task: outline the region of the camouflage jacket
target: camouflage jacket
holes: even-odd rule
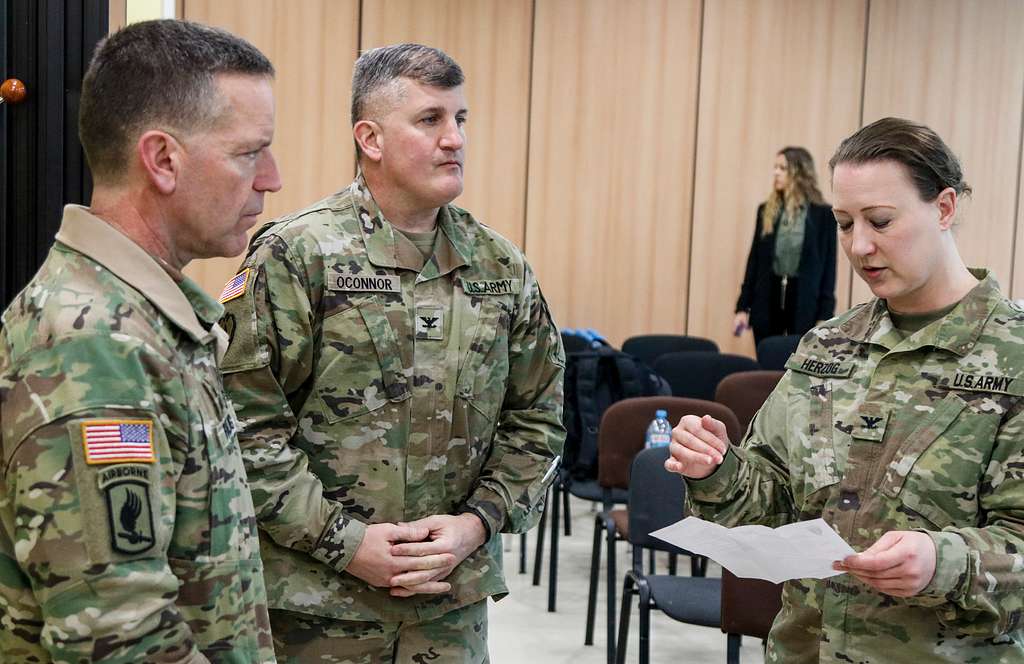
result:
[[[216,351],[225,347],[224,333],[215,325],[223,309],[188,279],[179,285],[139,246],[82,207],[69,206],[55,244],[37,275],[5,312],[0,337],[0,657],[3,662],[274,662],[254,513],[229,406],[216,365]]]
[[[1001,295],[993,277],[976,270],[981,282],[947,315],[905,338],[894,329],[884,300],[861,305],[807,334],[787,365],[788,371],[754,420],[741,447],[732,449],[717,472],[701,481],[688,481],[691,507],[704,517],[728,525],[753,522],[772,526],[822,516],[859,552],[889,530],[916,530],[932,537],[938,557],[932,582],[914,598],[897,598],[881,594],[847,574],[824,580],[806,579],[785,583],[782,609],[769,636],[769,662],[956,663],[1024,662],[1021,610],[1024,603],[1024,449],[1024,314]]]
[[[499,531],[525,531],[538,517],[553,460],[565,440],[561,419],[563,356],[560,339],[532,271],[517,248],[454,205],[441,208],[433,256],[428,260],[386,221],[360,178],[350,188],[261,229],[235,282],[244,290],[226,303],[225,326],[233,338],[221,370],[240,419],[240,439],[257,508],[270,606],[345,620],[428,619],[506,590],[502,573]],[[451,594],[397,599],[345,572],[368,524],[404,521],[467,510],[478,513],[494,536],[453,571]]]

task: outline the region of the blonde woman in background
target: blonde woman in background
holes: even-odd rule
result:
[[[756,227],[736,308],[733,331],[738,337],[747,326],[752,329],[756,343],[769,336],[787,334],[804,334],[817,322],[833,317],[835,304],[836,222],[818,187],[813,159],[808,151],[801,147],[785,147],[775,157],[772,192],[757,210]]]

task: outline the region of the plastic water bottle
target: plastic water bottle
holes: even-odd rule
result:
[[[671,442],[672,432],[672,427],[667,418],[667,411],[659,409],[656,413],[655,419],[651,422],[646,431],[645,442],[645,447],[647,448],[668,446]]]

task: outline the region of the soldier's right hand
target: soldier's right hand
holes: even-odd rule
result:
[[[442,568],[452,565],[455,556],[449,553],[421,556],[394,556],[391,552],[392,546],[398,543],[423,541],[431,534],[427,527],[404,524],[381,523],[368,525],[361,543],[345,571],[376,587],[390,587],[392,578],[404,572]],[[434,591],[440,593],[450,591],[450,584],[438,582]]]
[[[677,473],[692,479],[702,479],[711,474],[723,460],[729,446],[728,434],[724,423],[707,415],[700,417],[693,415],[687,415],[682,418],[677,426],[673,429],[670,447],[670,457],[665,463],[666,470]]]

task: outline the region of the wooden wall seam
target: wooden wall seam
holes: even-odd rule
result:
[[[701,0],[700,9],[700,22],[699,29],[696,82],[695,119],[693,130],[693,148],[691,172],[690,209],[690,219],[688,231],[686,270],[690,270],[693,263],[693,238],[695,222],[697,164],[698,146],[701,117],[700,110],[700,98],[702,86],[702,61],[704,50],[704,28],[707,4],[708,0]],[[683,334],[690,335],[689,324],[689,303],[692,297],[693,281],[692,274],[687,281],[687,291],[686,304],[683,308]]]
[[[870,33],[871,9],[872,0],[865,0],[864,32],[863,45],[863,57],[861,71],[861,89],[858,128],[863,127],[865,118],[865,107],[867,76],[869,37]],[[851,262],[847,267],[847,286],[845,296],[845,310],[851,309],[854,304],[853,299],[853,291],[854,283],[859,277]],[[842,258],[839,254],[844,253],[842,246],[837,246],[837,264],[842,264]],[[837,245],[840,243],[837,237]],[[839,304],[837,300],[837,309]]]
[[[533,117],[533,87],[537,12],[537,0],[531,0],[531,22],[528,73],[528,90],[526,132],[526,149],[524,175],[523,203],[521,224],[522,250],[527,257],[529,256],[528,233],[527,215],[529,194],[529,178],[531,154],[531,133]]]
[[[1010,274],[1005,292],[1008,297],[1024,297],[1024,293],[1017,292],[1016,284],[1018,241],[1018,234],[1020,234],[1022,197],[1021,193],[1024,188],[1024,90],[1022,90],[1021,109],[1020,141],[1018,146],[1017,177],[1018,185],[1015,200],[1011,255]]]

